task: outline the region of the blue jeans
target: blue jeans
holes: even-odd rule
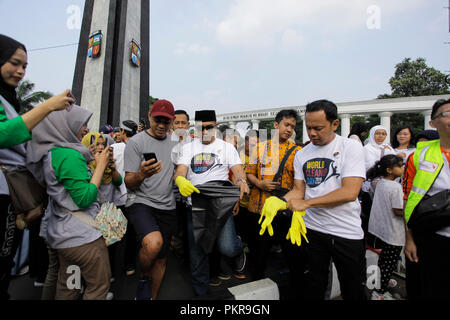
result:
[[[209,255],[201,248],[196,244],[193,233],[192,210],[190,207],[187,213],[187,227],[189,250],[191,274],[193,289],[197,295],[203,295],[208,292],[210,275]],[[242,252],[243,248],[242,241],[236,234],[234,220],[233,216],[230,215],[224,226],[220,232],[216,240],[216,246],[219,253],[227,257],[232,258],[237,256]]]

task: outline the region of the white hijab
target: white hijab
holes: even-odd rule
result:
[[[387,128],[381,125],[377,125],[370,129],[369,138],[369,143],[364,146],[365,160],[365,165],[366,171],[372,167],[376,162],[380,160],[382,156],[390,154],[395,154],[394,150],[390,146],[388,142],[387,135],[384,141],[380,145],[376,142],[374,137],[377,130],[384,130],[387,132]],[[385,148],[385,146],[389,146],[389,148]]]

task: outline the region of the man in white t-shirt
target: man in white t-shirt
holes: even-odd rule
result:
[[[293,211],[307,211],[304,217],[309,243],[304,245],[307,258],[308,272],[306,276],[305,298],[323,300],[327,289],[329,269],[331,259],[335,264],[338,274],[343,299],[355,300],[366,299],[363,286],[365,275],[365,249],[361,224],[358,196],[365,177],[363,146],[354,140],[339,136],[335,132],[339,125],[336,104],[326,100],[318,100],[307,105],[305,118],[307,132],[311,143],[297,153],[294,160],[295,178],[294,189],[284,196],[283,200],[287,202],[287,208]]]
[[[241,200],[244,193],[248,194],[249,190],[240,157],[233,145],[215,137],[217,127],[215,111],[211,110],[197,111],[195,116],[196,128],[199,139],[195,139],[190,143],[185,144],[181,149],[174,178],[182,196],[189,196],[194,192],[199,193],[198,189],[194,187],[210,181],[228,181],[230,170],[235,176],[241,191]],[[208,255],[194,239],[192,215],[197,213],[188,211],[188,236],[192,282],[194,290],[197,295],[205,295],[208,291],[211,277],[209,267]],[[236,234],[233,217],[230,213],[225,224],[217,236],[217,246],[222,255],[235,259],[234,271],[238,273],[243,271],[246,263],[246,258],[240,238]],[[218,261],[210,261],[216,265]],[[213,268],[212,272],[220,272]]]

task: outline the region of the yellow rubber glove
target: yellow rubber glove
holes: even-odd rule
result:
[[[271,224],[274,218],[279,210],[286,210],[287,203],[279,198],[274,196],[270,196],[272,197],[267,198],[265,202],[261,212],[261,216],[258,223],[261,224],[262,221],[260,235],[263,235],[267,227],[269,235],[273,237],[273,228]]]
[[[182,195],[185,197],[186,197],[190,196],[193,192],[200,193],[200,191],[196,188],[194,187],[190,181],[185,178],[181,176],[178,176],[175,181],[175,183],[178,187],[181,194]]]
[[[290,239],[292,244],[297,244],[297,246],[301,246],[302,237],[302,235],[309,244],[309,242],[306,236],[307,230],[304,222],[303,217],[306,213],[305,211],[294,211],[292,217],[291,226],[286,237],[287,241],[288,240]]]

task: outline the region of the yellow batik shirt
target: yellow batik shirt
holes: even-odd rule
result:
[[[245,170],[246,174],[253,174],[260,180],[268,180],[272,181],[277,172],[286,152],[296,145],[289,140],[282,144],[280,143],[275,143],[271,140],[260,142],[251,155],[246,169]],[[294,165],[295,153],[302,149],[298,145],[290,155],[284,167],[280,180],[281,184],[279,187],[291,190],[294,185]],[[271,192],[265,192],[254,186],[251,191],[248,206],[248,211],[256,213],[260,213],[266,199],[271,196]]]

